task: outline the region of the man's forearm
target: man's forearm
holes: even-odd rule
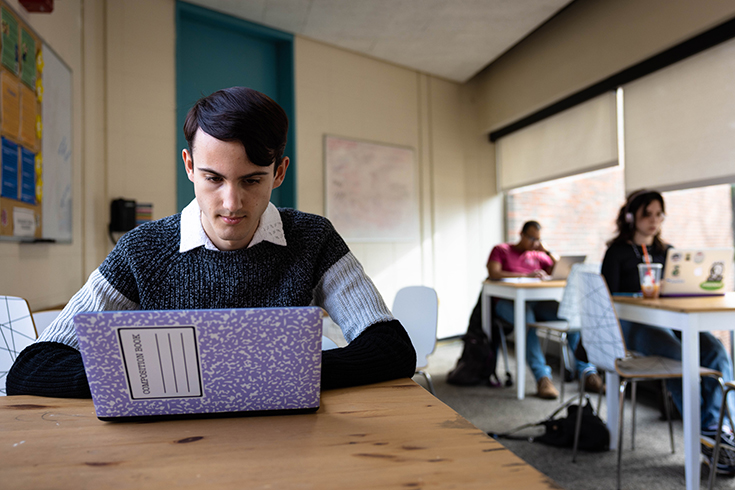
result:
[[[406,331],[397,320],[372,325],[364,331],[346,347],[323,352],[322,371],[322,388],[326,389],[374,383],[402,377],[411,377],[415,374],[416,360],[416,353]]]
[[[20,353],[7,375],[6,382],[6,391],[8,395],[32,395],[69,398],[87,398],[91,396],[81,356],[77,350],[64,344],[53,342],[36,342],[25,349]]]

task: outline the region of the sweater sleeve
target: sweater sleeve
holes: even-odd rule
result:
[[[68,398],[90,398],[91,395],[81,355],[77,350],[64,344],[56,342],[36,342],[23,350],[19,355],[7,375],[6,382],[6,390],[8,395],[31,395]]]
[[[415,374],[416,354],[408,334],[398,320],[392,320],[375,324],[366,329],[346,347],[322,352],[322,389],[338,388],[379,382],[402,377],[411,377]]]

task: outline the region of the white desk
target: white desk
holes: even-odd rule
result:
[[[514,301],[514,323],[516,362],[516,376],[517,398],[522,401],[525,397],[525,382],[526,362],[525,358],[526,336],[525,305],[526,301],[537,301],[552,300],[561,301],[566,281],[513,282],[495,281],[486,280],[483,284],[482,295],[482,326],[485,333],[490,337],[491,327],[490,323],[491,313],[491,297],[498,297]]]
[[[673,329],[681,332],[682,340],[683,390],[683,420],[684,432],[686,488],[690,490],[698,489],[700,485],[700,417],[699,337],[701,331],[724,330],[731,330],[735,328],[735,293],[729,293],[724,297],[661,298],[653,300],[625,297],[613,297],[615,306],[619,319]],[[618,403],[615,397],[607,396],[608,427],[612,435],[617,433],[618,415]],[[606,372],[608,389],[619,384],[618,374]],[[617,442],[611,437],[611,449],[615,448]]]

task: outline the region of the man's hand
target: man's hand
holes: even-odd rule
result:
[[[538,269],[528,274],[528,277],[531,277],[543,279],[549,279],[550,275],[545,271],[541,269]]]

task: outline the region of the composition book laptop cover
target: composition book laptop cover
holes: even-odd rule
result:
[[[313,412],[320,406],[322,313],[318,307],[218,310],[120,311],[76,314],[74,321],[80,348],[97,416],[103,420],[119,420],[155,417],[181,418],[185,417]]]

